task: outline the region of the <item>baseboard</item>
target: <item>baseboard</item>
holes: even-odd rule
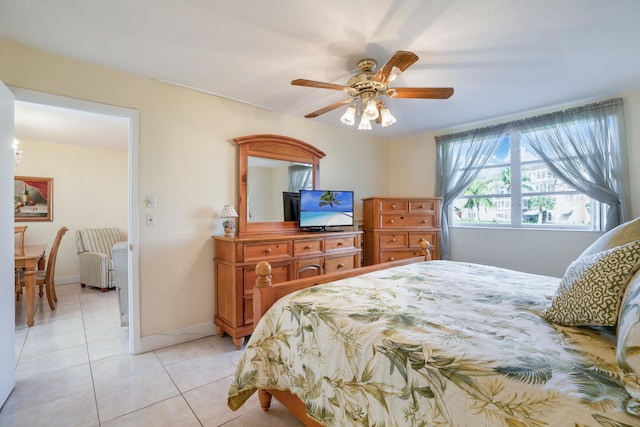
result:
[[[187,342],[213,335],[217,332],[214,324],[211,322],[182,329],[168,332],[167,333],[141,337],[140,341],[141,349],[141,353],[152,351],[157,349]]]

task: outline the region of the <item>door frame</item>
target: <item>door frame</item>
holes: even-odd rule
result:
[[[140,315],[139,264],[139,175],[139,111],[134,109],[116,106],[89,101],[6,85],[15,96],[15,101],[21,101],[67,108],[101,114],[123,117],[129,120],[128,151],[128,242],[129,248],[128,252],[129,314],[129,352],[133,354],[142,353],[141,338]]]
[[[14,174],[14,156],[11,142],[14,137],[14,96],[10,89],[0,80],[0,199],[4,202],[0,203],[0,252],[5,260],[0,265],[0,281],[3,285],[0,290],[0,409],[2,407],[15,387],[15,306],[14,302],[15,294],[13,287],[5,286],[14,281],[13,263],[7,262],[14,249],[14,238],[11,232],[14,213],[9,202],[13,191],[11,184]]]

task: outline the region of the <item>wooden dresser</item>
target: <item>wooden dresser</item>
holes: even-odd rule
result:
[[[307,233],[303,232],[279,235],[264,234],[259,237],[233,237],[213,236],[214,243],[215,295],[216,311],[214,321],[219,335],[229,334],[238,350],[242,345],[245,337],[253,332],[253,300],[252,293],[256,278],[255,267],[259,261],[268,261],[272,267],[272,279],[274,283],[360,267],[361,263],[361,231],[346,231],[341,232]]]
[[[440,198],[371,197],[363,200],[364,242],[364,265],[368,265],[411,257],[420,256],[419,240],[426,239],[430,244],[431,259],[440,259]]]

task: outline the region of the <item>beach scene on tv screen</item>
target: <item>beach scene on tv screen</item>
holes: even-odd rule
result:
[[[327,191],[312,191],[310,192],[301,192],[300,207],[300,226],[324,227],[331,226],[344,226],[353,224],[353,192]]]

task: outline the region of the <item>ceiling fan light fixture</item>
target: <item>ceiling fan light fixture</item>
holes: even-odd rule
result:
[[[363,114],[360,121],[358,128],[360,130],[371,130],[372,128],[369,117],[368,119],[365,114]]]
[[[389,109],[386,106],[382,108],[380,112],[381,116],[381,126],[384,127],[390,126],[396,122],[396,118],[392,115]]]
[[[395,80],[402,72],[402,70],[396,66],[393,66],[390,72],[388,77],[388,81],[391,82]]]
[[[351,126],[355,124],[355,120],[356,108],[352,105],[347,108],[345,112],[340,119],[342,123],[346,125]]]
[[[432,99],[447,99],[453,95],[454,91],[453,87],[389,87],[389,82],[393,81],[419,59],[415,53],[407,51],[399,50],[376,72],[377,64],[376,59],[366,58],[358,61],[357,66],[360,72],[351,76],[346,85],[303,79],[296,79],[291,81],[292,85],[327,89],[339,91],[347,94],[348,98],[338,101],[305,115],[304,118],[313,118],[349,104],[349,106],[339,120],[343,123],[352,127],[359,116],[358,130],[372,130],[372,120],[384,127],[392,125],[397,121],[380,99],[384,96],[391,98]]]
[[[363,117],[365,116],[370,120],[374,120],[378,118],[379,114],[377,107],[377,101],[374,99],[369,99],[366,103],[366,107],[363,113]]]

